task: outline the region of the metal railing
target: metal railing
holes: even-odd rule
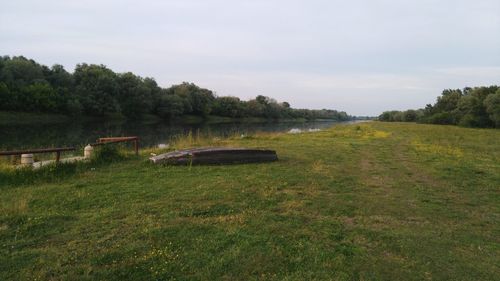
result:
[[[92,144],[89,145],[94,146],[98,146],[108,144],[117,143],[128,142],[132,142],[134,143],[134,147],[135,153],[137,156],[139,153],[139,137],[135,136],[131,136],[129,137],[113,137],[99,138],[96,143]]]
[[[74,147],[65,147],[61,148],[57,148],[35,149],[19,150],[11,151],[0,151],[0,156],[12,156],[28,154],[56,153],[56,163],[59,163],[61,158],[61,153],[67,151],[74,151],[77,149]],[[115,143],[129,142],[133,142],[134,146],[135,154],[138,155],[139,153],[139,137],[135,136],[131,136],[129,137],[113,137],[99,138],[96,143],[90,144],[91,147]]]
[[[12,156],[26,154],[33,154],[52,153],[56,152],[56,163],[59,163],[60,159],[61,152],[69,151],[73,151],[77,149],[74,147],[66,147],[64,148],[58,148],[38,149],[21,150],[11,151],[6,151],[0,152],[0,156]]]

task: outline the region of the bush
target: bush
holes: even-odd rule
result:
[[[452,124],[456,124],[455,118],[453,114],[449,112],[440,112],[442,113],[437,113],[432,115],[428,118],[425,120],[429,123],[436,124],[448,125]]]
[[[101,163],[105,163],[114,162],[122,160],[126,158],[125,154],[121,151],[118,145],[110,144],[108,145],[103,145],[95,148],[94,153],[92,157],[91,162],[95,164]]]

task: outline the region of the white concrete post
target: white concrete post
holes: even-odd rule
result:
[[[91,145],[87,145],[84,149],[84,158],[87,159],[91,158],[94,149],[93,148]]]
[[[21,157],[21,165],[26,166],[33,166],[34,160],[33,154],[22,154]]]

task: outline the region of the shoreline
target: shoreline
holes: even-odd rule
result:
[[[128,119],[121,116],[94,117],[86,116],[82,116],[74,117],[62,114],[46,113],[16,112],[10,111],[0,111],[0,126],[29,125],[43,125],[79,123],[103,122],[118,123],[126,122],[157,123],[166,123],[191,125],[196,124],[212,124],[235,123],[286,123],[325,122],[342,122],[355,120],[318,119],[292,118],[270,119],[259,117],[250,117],[236,118],[211,115],[205,118],[200,116],[192,115],[184,115],[178,118],[168,120],[160,118],[154,115],[145,115],[137,119]]]

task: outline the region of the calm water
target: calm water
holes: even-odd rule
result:
[[[324,129],[340,123],[337,122],[324,121],[320,122],[308,122],[296,123],[292,122],[278,123],[242,123],[208,124],[185,125],[162,123],[120,122],[107,122],[80,123],[45,125],[30,125],[0,126],[0,150],[73,146],[83,146],[88,143],[94,143],[98,137],[123,136],[139,136],[140,140],[141,146],[155,146],[162,143],[168,143],[173,137],[191,132],[194,134],[198,133],[222,137],[238,134],[249,134],[261,131],[266,132],[283,132],[296,128],[304,130],[311,129]]]

